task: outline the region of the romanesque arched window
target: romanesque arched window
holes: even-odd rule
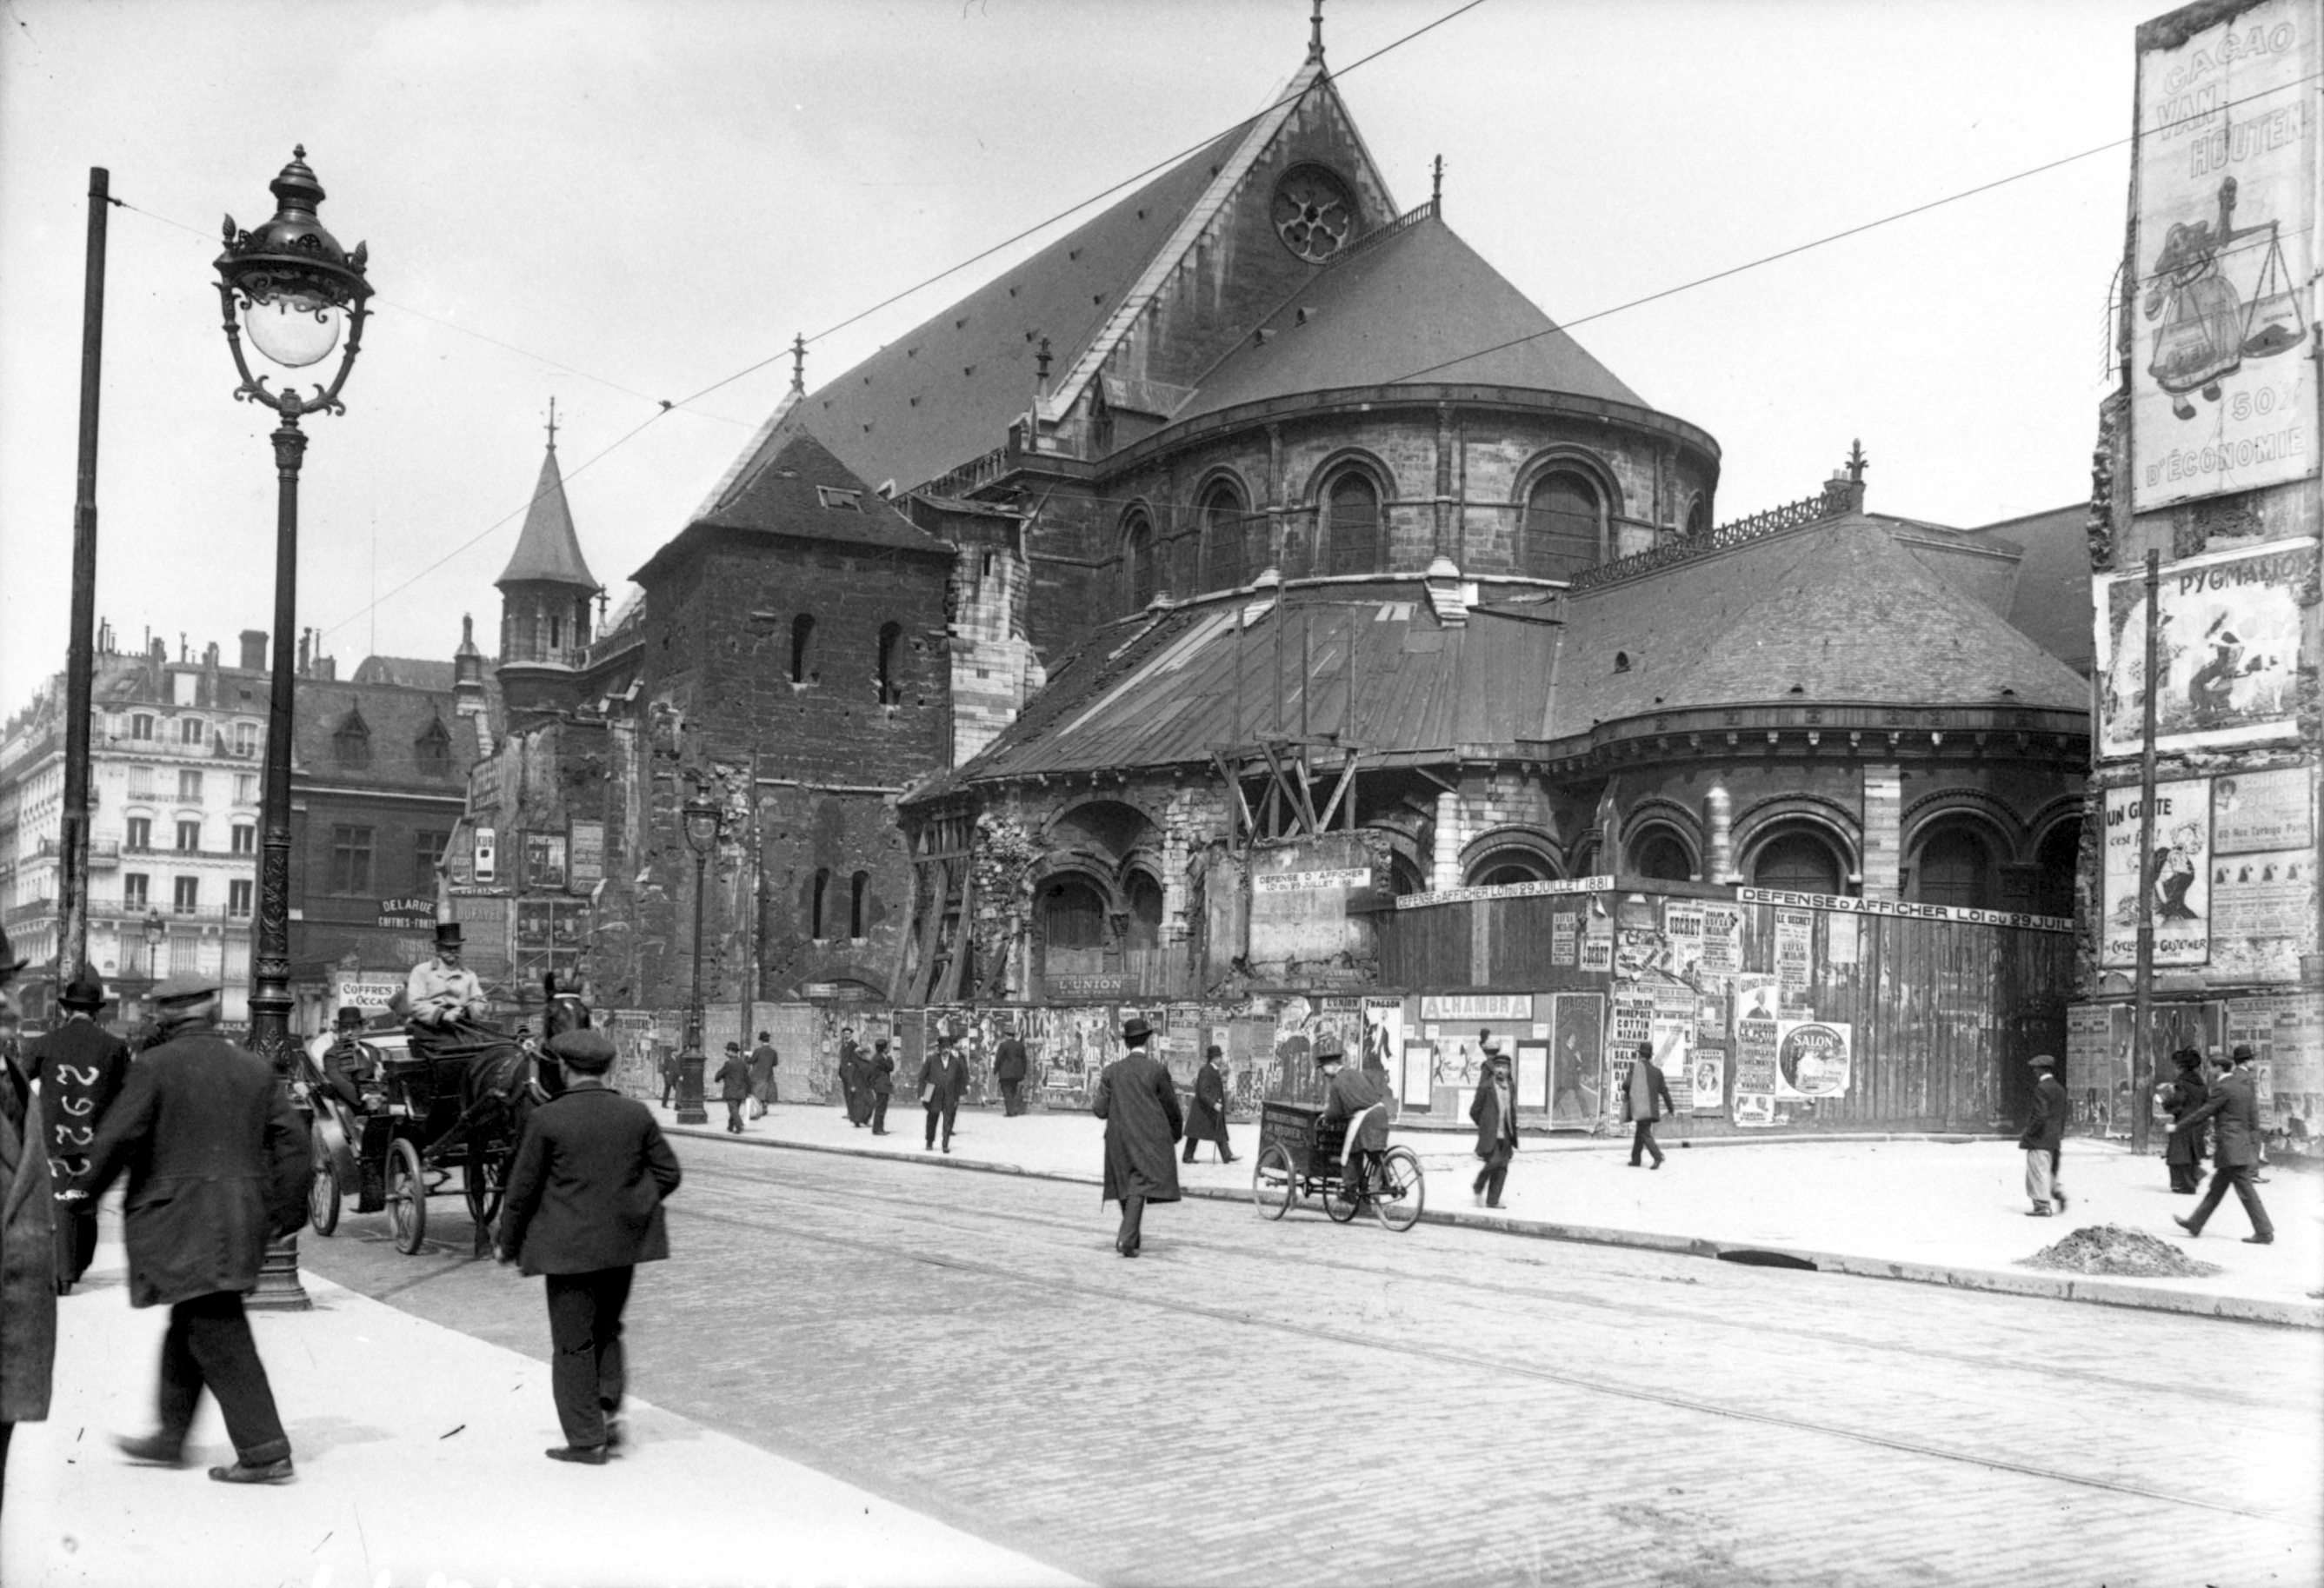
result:
[[[1955,821],[1932,829],[1918,843],[1912,868],[1912,899],[1918,903],[1981,909],[1994,908],[1997,877],[1993,849],[1973,823]]]
[[[850,937],[859,941],[866,936],[868,897],[870,874],[867,870],[856,870],[851,878]]]
[[[1376,572],[1381,565],[1381,504],[1379,491],[1372,480],[1360,470],[1350,469],[1333,478],[1325,492],[1325,538],[1329,574],[1351,574]]]
[[[825,937],[826,912],[832,873],[827,867],[820,867],[814,873],[810,892],[810,937],[820,941]]]
[[[878,632],[876,674],[877,697],[882,705],[897,704],[900,700],[902,692],[896,672],[897,652],[902,632],[899,623],[890,621],[882,625]]]
[[[1220,481],[1205,490],[1199,505],[1204,565],[1203,584],[1208,590],[1236,588],[1245,583],[1244,541],[1246,508],[1240,490],[1231,482]]]
[[[1544,474],[1528,491],[1519,537],[1518,571],[1534,577],[1564,579],[1606,560],[1608,529],[1604,500],[1595,484],[1581,473],[1569,469],[1554,469]]]
[[[1708,536],[1712,527],[1709,502],[1706,497],[1699,495],[1694,498],[1688,509],[1685,526],[1685,535],[1692,540]]]
[[[1640,876],[1659,880],[1692,881],[1692,858],[1683,841],[1667,827],[1656,826],[1646,829],[1630,842],[1630,869]]]
[[[1753,857],[1752,882],[1757,887],[1834,895],[1845,895],[1848,868],[1844,858],[1826,834],[1811,828],[1794,826],[1760,843]]]
[[[812,615],[801,613],[795,617],[792,628],[790,680],[793,684],[804,684],[812,682],[811,661],[811,647],[816,621]]]
[[[1157,592],[1157,571],[1153,528],[1150,522],[1142,513],[1131,517],[1123,531],[1122,552],[1130,610],[1139,610],[1149,604]]]

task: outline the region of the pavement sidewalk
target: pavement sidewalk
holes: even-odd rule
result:
[[[1391,1138],[1419,1154],[1427,1176],[1427,1219],[1530,1235],[1754,1261],[1773,1253],[1831,1271],[2324,1329],[2324,1171],[2277,1165],[2260,1191],[2277,1229],[2273,1246],[2243,1244],[2249,1227],[2230,1195],[2200,1240],[2188,1241],[2171,1221],[2197,1199],[2171,1194],[2160,1158],[2134,1156],[2123,1143],[2070,1139],[2061,1165],[2071,1204],[2065,1217],[2024,1217],[2023,1153],[2006,1139],[1914,1137],[1685,1141],[1683,1125],[1661,1132],[1669,1160],[1662,1170],[1627,1168],[1628,1137],[1526,1136],[1520,1146],[1499,1213],[1473,1206],[1471,1137],[1440,1131],[1394,1131]],[[886,1137],[853,1126],[836,1106],[779,1103],[736,1138],[725,1132],[724,1104],[710,1102],[707,1125],[678,1126],[670,1109],[657,1109],[667,1130],[761,1145],[888,1156],[944,1166],[1099,1182],[1103,1123],[1084,1113],[1038,1111],[1010,1118],[995,1108],[962,1111],[949,1157],[923,1148],[924,1113],[912,1104],[891,1107]],[[2081,1227],[2107,1224],[2153,1233],[2223,1270],[2210,1278],[2144,1280],[2085,1276],[2019,1267],[2016,1262]],[[1211,1147],[1180,1174],[1188,1196],[1248,1198],[1259,1128],[1254,1122],[1230,1127],[1238,1162],[1216,1164]]]
[[[0,1529],[0,1581],[14,1588],[421,1588],[421,1584],[569,1585],[867,1583],[1067,1584],[1072,1577],[632,1397],[629,1451],[602,1469],[564,1466],[541,1455],[558,1438],[546,1364],[417,1317],[305,1272],[311,1311],[253,1314],[258,1345],[295,1446],[298,1479],[281,1487],[235,1488],[210,1482],[204,1469],[233,1459],[213,1403],[204,1402],[186,1470],[130,1466],[112,1446],[112,1434],[149,1432],[163,1310],[126,1306],[121,1248],[106,1244],[86,1282],[60,1302],[55,1401],[48,1422],[17,1426]],[[537,1282],[524,1288],[525,1304],[538,1308]]]

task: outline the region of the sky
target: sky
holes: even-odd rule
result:
[[[300,503],[299,616],[346,671],[365,654],[448,657],[470,613],[490,649],[504,566],[539,472],[551,398],[573,518],[594,573],[614,592],[691,515],[788,389],[791,337],[807,335],[811,390],[1087,216],[1084,209],[882,309],[873,307],[1212,137],[1264,106],[1305,58],[1308,0],[571,0],[278,4],[272,0],[0,0],[0,714],[19,707],[66,656],[90,167],[111,173],[100,429],[98,610],[131,650],[151,631],[195,652],[271,620],[275,509],[270,412],[235,401],[213,270],[224,213],[252,227],[272,213],[267,185],[300,143],[328,195],[320,217],[346,246],[367,241],[376,298],[342,416],[309,418]],[[1723,446],[1720,520],[1813,494],[1860,437],[1874,509],[1961,526],[1988,523],[2086,499],[2126,211],[2135,28],[2160,0],[1489,0],[1399,45],[1463,0],[1328,0],[1327,62],[1400,207],[1424,200],[1441,154],[1447,223],[1649,403],[1708,429]],[[1631,308],[1632,300],[2062,160],[2054,169]]]

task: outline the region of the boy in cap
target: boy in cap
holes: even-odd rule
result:
[[[1183,1120],[1176,1087],[1166,1068],[1146,1051],[1153,1032],[1142,1016],[1132,1015],[1121,1029],[1127,1053],[1103,1069],[1092,1101],[1092,1113],[1106,1122],[1104,1171],[1101,1202],[1120,1201],[1122,1212],[1115,1245],[1120,1256],[1133,1258],[1140,1253],[1143,1210],[1148,1202],[1174,1202],[1181,1198],[1173,1149],[1183,1131]]]
[[[498,1255],[501,1263],[521,1262],[524,1274],[543,1274],[552,1343],[552,1391],[566,1445],[544,1452],[552,1460],[601,1466],[623,1439],[618,1415],[626,1384],[622,1318],[637,1264],[669,1255],[662,1204],[680,1185],[681,1169],[649,1108],[610,1089],[604,1079],[616,1051],[604,1034],[586,1029],[558,1034],[547,1046],[567,1072],[565,1091],[534,1110],[511,1169]]]
[[[750,1097],[751,1079],[748,1061],[742,1056],[739,1042],[729,1042],[725,1046],[724,1060],[715,1077],[721,1088],[721,1096],[728,1113],[727,1130],[732,1134],[742,1134],[742,1107]]]
[[[54,1030],[32,1041],[23,1051],[23,1070],[41,1088],[42,1130],[57,1191],[54,1225],[56,1294],[67,1295],[92,1262],[97,1239],[97,1207],[93,1200],[69,1198],[71,1178],[87,1168],[86,1155],[97,1128],[125,1083],[132,1061],[127,1044],[96,1022],[106,998],[101,982],[85,968],[57,996],[67,1018]]]
[[[2053,1056],[2039,1052],[2028,1061],[2037,1073],[2031,1115],[2017,1144],[2025,1152],[2025,1189],[2032,1205],[2027,1216],[2051,1216],[2054,1211],[2064,1212],[2070,1201],[2060,1180],[2061,1146],[2070,1100],[2056,1076]]]

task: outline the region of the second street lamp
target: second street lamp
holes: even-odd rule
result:
[[[296,627],[298,482],[306,439],[299,423],[304,413],[345,413],[338,397],[358,353],[371,287],[365,276],[367,244],[346,253],[318,221],[316,209],[326,197],[300,147],[270,186],[279,207],[272,219],[254,230],[239,230],[230,214],[225,220],[225,250],[216,262],[226,335],[240,380],[234,396],[272,408],[280,420],[271,437],[279,474],[271,684],[264,763],[250,1005],[252,1045],[287,1086],[292,1062],[288,917],[294,689],[291,636]],[[318,365],[339,347],[343,322],[346,335],[335,377],[305,398],[290,387],[271,391],[265,376],[254,377],[241,344],[244,327],[260,355],[286,372]],[[271,1248],[252,1306],[305,1307],[309,1302],[297,1280],[295,1236]]]
[[[707,1124],[704,1097],[705,1055],[702,1049],[705,1006],[702,978],[706,860],[718,841],[724,815],[716,803],[699,793],[682,808],[684,838],[695,856],[696,879],[690,1002],[687,1011],[684,1049],[680,1056],[677,1124]]]

